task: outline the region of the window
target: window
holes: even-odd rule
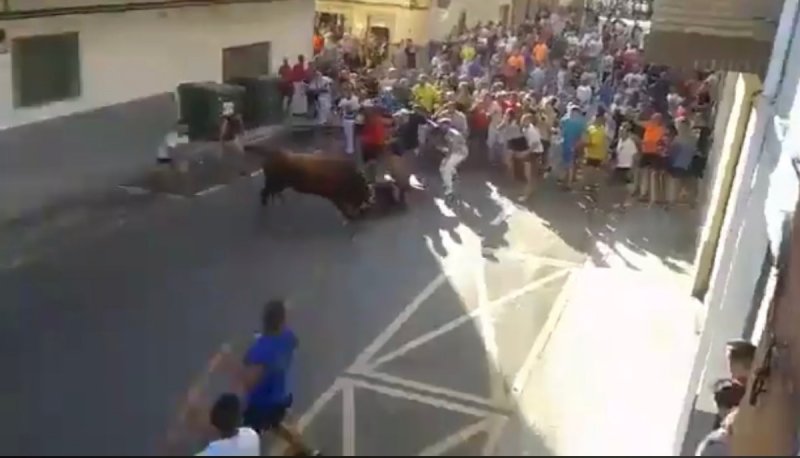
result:
[[[271,46],[270,42],[263,42],[227,48],[223,49],[223,61],[222,65],[223,75],[223,81],[227,82],[234,78],[249,77],[256,77],[270,74]]]
[[[14,101],[15,107],[31,107],[78,97],[81,92],[79,42],[78,32],[54,35],[44,35],[21,38],[17,38],[12,41],[12,58]]]

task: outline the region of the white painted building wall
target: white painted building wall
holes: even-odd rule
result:
[[[724,223],[715,261],[715,269],[705,300],[709,314],[706,333],[700,354],[703,373],[697,384],[690,389],[696,390],[697,398],[694,409],[714,413],[715,408],[708,385],[716,379],[727,376],[724,345],[732,338],[743,337],[757,343],[763,328],[763,316],[751,316],[756,285],[761,272],[763,260],[769,248],[780,241],[779,227],[785,213],[791,213],[797,200],[800,181],[792,159],[800,157],[800,61],[800,11],[796,0],[786,2],[774,46],[771,63],[764,85],[764,90],[751,116]],[[683,442],[685,429],[679,429],[678,443]],[[757,318],[754,326],[747,320]],[[752,328],[752,335],[746,335],[748,328]],[[761,303],[761,315],[765,304]]]
[[[80,37],[82,93],[80,97],[39,107],[17,109],[13,107],[11,53],[0,55],[0,130],[33,122],[89,110],[174,90],[178,83],[189,81],[220,81],[222,74],[222,48],[268,41],[272,42],[271,69],[276,72],[284,56],[294,60],[298,54],[310,55],[315,0],[277,0],[262,4],[241,4],[144,11],[113,14],[97,14],[61,16],[0,22],[0,28],[5,29],[9,40],[30,35],[78,32]]]

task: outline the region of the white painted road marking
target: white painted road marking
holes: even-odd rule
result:
[[[366,367],[369,361],[391,338],[400,328],[404,324],[410,319],[413,314],[425,300],[433,294],[447,279],[445,274],[441,273],[420,292],[406,307],[376,338],[356,359],[350,370],[356,372]]]
[[[356,357],[354,363],[314,403],[297,423],[302,432],[310,424],[333,398],[342,392],[342,451],[345,456],[356,455],[356,423],[355,388],[366,389],[385,395],[423,403],[436,407],[480,418],[480,421],[444,438],[422,450],[423,455],[441,454],[456,447],[482,432],[487,432],[487,440],[482,450],[483,455],[493,455],[508,419],[509,402],[524,388],[533,365],[544,348],[565,307],[570,279],[553,307],[542,330],[537,337],[522,367],[514,374],[512,396],[496,393],[493,388],[491,400],[479,396],[379,372],[376,367],[403,355],[475,318],[485,318],[481,331],[487,351],[491,351],[494,330],[492,317],[507,305],[519,297],[571,273],[577,264],[522,254],[518,253],[513,257],[543,262],[558,268],[557,271],[537,279],[494,300],[488,300],[483,269],[472,272],[481,274],[475,278],[479,300],[478,307],[441,326],[406,343],[377,359],[375,357],[430,296],[448,280],[446,273],[442,273],[427,285],[373,341]],[[500,380],[503,389],[505,380]]]
[[[574,283],[575,272],[571,273],[556,299],[549,313],[546,321],[536,338],[522,366],[519,370],[514,379],[512,385],[512,393],[518,395],[522,393],[526,385],[534,365],[543,352],[563,313],[568,303],[571,290]]]
[[[487,430],[492,423],[490,418],[485,418],[478,422],[467,426],[458,431],[427,447],[420,452],[418,456],[439,456],[465,442],[478,434]]]
[[[370,365],[368,361],[364,361],[359,365],[362,367],[374,368],[406,354],[411,351],[441,335],[445,334],[470,321],[482,315],[490,315],[495,311],[516,298],[540,287],[559,278],[565,274],[564,270],[555,272],[536,280],[489,303],[481,306],[443,325],[408,342],[397,349],[379,358]],[[371,354],[376,353],[379,348],[374,350]],[[384,340],[388,341],[389,337]]]

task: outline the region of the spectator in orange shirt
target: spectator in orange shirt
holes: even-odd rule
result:
[[[644,198],[649,194],[650,205],[655,203],[658,195],[659,185],[666,165],[663,157],[667,132],[667,128],[660,113],[654,113],[650,119],[642,124],[643,132],[641,150],[641,156],[639,164],[640,178],[640,197]]]
[[[314,55],[317,55],[321,53],[324,47],[325,43],[324,37],[320,33],[318,30],[315,30],[312,40],[312,43]]]
[[[544,65],[547,61],[549,56],[549,48],[546,43],[542,41],[538,41],[533,48],[533,56],[536,63],[540,65]]]
[[[525,59],[518,50],[514,50],[508,59],[507,63],[513,73],[508,76],[512,76],[508,82],[510,87],[515,88],[519,87],[520,80],[522,75],[524,75],[525,65]]]

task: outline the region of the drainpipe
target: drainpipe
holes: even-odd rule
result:
[[[762,91],[757,101],[755,121],[751,135],[742,149],[746,154],[741,155],[749,161],[741,171],[745,177],[752,176],[765,150],[766,132],[767,128],[773,125],[774,107],[784,80],[788,60],[800,16],[800,0],[785,0],[783,5]],[[709,355],[709,350],[715,338],[714,325],[722,310],[722,303],[709,311],[705,329],[700,341],[683,410],[677,426],[676,440],[673,451],[675,456],[680,456],[688,432],[689,420],[695,406],[699,390],[707,388],[699,385],[703,380],[708,358],[723,357],[719,355]],[[737,196],[732,196],[735,203],[731,217],[732,221],[742,221],[746,215],[748,201]],[[719,261],[720,266],[731,262],[730,246],[726,245]]]

